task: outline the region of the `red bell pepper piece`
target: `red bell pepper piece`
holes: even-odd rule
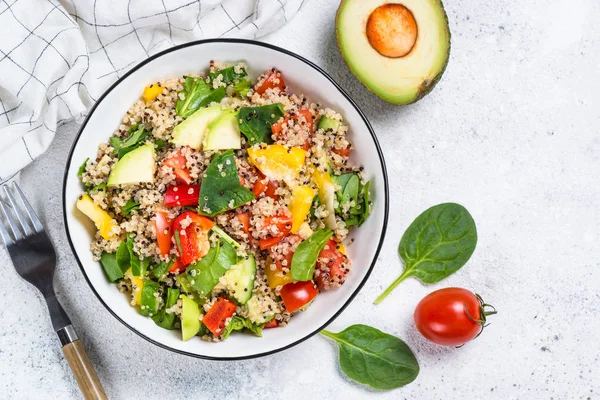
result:
[[[202,322],[215,336],[219,337],[226,325],[226,320],[234,315],[237,307],[234,303],[224,298],[218,298],[209,310],[203,317]]]
[[[192,179],[189,171],[186,166],[187,161],[185,156],[179,151],[168,158],[164,161],[164,165],[168,167],[173,168],[176,179],[178,183],[187,184],[191,184]]]
[[[176,219],[173,224],[173,229],[177,234],[179,238],[179,243],[178,250],[181,263],[186,266],[198,260],[206,255],[210,249],[210,243],[208,239],[208,231],[214,226],[214,222],[207,218],[199,215],[193,212],[185,212]],[[186,224],[188,216],[191,220],[184,228],[182,225]]]
[[[169,207],[182,206],[188,206],[197,205],[199,200],[200,189],[200,185],[194,185],[180,184],[182,185],[168,187],[165,196],[164,201],[164,205]]]
[[[153,221],[156,233],[159,250],[161,255],[165,256],[170,253],[171,247],[171,238],[173,234],[171,223],[167,218],[168,212],[164,210],[156,209]]]

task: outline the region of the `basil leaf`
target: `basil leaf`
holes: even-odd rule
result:
[[[106,274],[108,279],[112,282],[114,282],[122,278],[123,278],[123,272],[119,266],[117,260],[116,253],[111,253],[103,252],[100,261]]]
[[[78,177],[80,177],[84,174],[86,169],[87,163],[89,160],[89,158],[86,158],[86,159],[83,163],[79,168],[77,174]]]
[[[176,104],[176,114],[184,118],[188,117],[200,108],[213,102],[220,102],[225,97],[226,93],[225,88],[220,88],[213,90],[212,85],[208,83],[202,78],[198,78],[186,77],[183,89],[181,92],[183,99],[179,97]]]
[[[444,203],[432,207],[425,211],[414,220],[403,235],[400,242],[398,251],[405,264],[405,269],[398,279],[375,300],[376,304],[380,303],[397,285],[409,276],[414,276],[426,284],[436,283],[457,271],[468,261],[475,249],[477,242],[477,232],[475,223],[472,217],[464,207],[455,203]]]
[[[230,83],[238,79],[246,77],[247,75],[246,71],[242,68],[240,73],[235,72],[236,67],[233,66],[218,70],[209,74],[209,76],[211,83],[215,81],[221,75],[221,82],[226,83]]]
[[[167,295],[165,305],[160,312],[152,317],[153,321],[159,326],[166,329],[173,329],[175,320],[175,313],[169,313],[166,311],[176,304],[180,294],[180,290],[172,288],[167,288]]]
[[[312,280],[315,266],[319,254],[322,250],[333,233],[330,229],[323,229],[314,233],[307,239],[299,244],[292,258],[291,271],[293,281],[307,281]]]
[[[237,167],[234,160],[233,150],[229,150],[221,154],[214,156],[205,172],[206,176],[202,181],[199,200],[199,205],[200,211],[206,215],[213,216],[238,207],[254,199],[255,197],[252,192],[240,184]]]
[[[120,270],[124,273],[130,268],[131,264],[130,260],[131,258],[130,251],[126,242],[122,241],[119,246],[116,253],[116,260]]]
[[[249,107],[241,108],[238,113],[238,119],[241,120],[240,126],[240,130],[246,137],[250,146],[259,143],[273,144],[271,127],[276,122],[284,115],[284,109],[280,102],[273,104],[257,107]]]
[[[347,377],[355,381],[369,386],[374,389],[389,390],[404,386],[414,381],[418,375],[420,370],[417,360],[410,348],[400,339],[369,326],[357,324],[353,325],[338,333],[322,330],[321,334],[336,341],[339,346],[339,364],[342,371]]]
[[[208,254],[195,263],[188,267],[186,274],[188,275],[187,278],[190,282],[192,287],[196,290],[201,297],[209,297],[213,289],[219,281],[219,278],[225,274],[230,267],[236,264],[238,260],[236,252],[230,244],[220,239],[216,246],[211,248]],[[195,274],[190,272],[196,270]]]
[[[132,211],[135,210],[139,210],[140,208],[140,204],[135,202],[131,197],[122,208],[122,210],[123,214],[127,217],[129,217]]]
[[[235,314],[222,332],[220,336],[222,340],[226,339],[232,331],[238,331],[249,330],[257,336],[262,338],[262,332],[263,326],[254,324],[247,318],[243,318]]]

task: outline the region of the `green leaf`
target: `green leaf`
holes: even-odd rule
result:
[[[200,212],[206,215],[213,216],[238,207],[254,199],[255,197],[252,192],[240,184],[237,167],[235,161],[233,150],[229,150],[221,154],[215,155],[207,169],[201,187],[199,201]]]
[[[182,255],[183,253],[180,239],[180,235],[178,230],[175,230],[174,235],[175,240],[179,255]]]
[[[333,233],[330,229],[322,229],[314,233],[307,239],[299,244],[294,253],[292,258],[291,271],[293,281],[307,281],[312,280],[316,263],[318,256]]]
[[[359,194],[361,187],[360,180],[356,173],[350,173],[348,174],[344,174],[337,176],[332,176],[332,180],[341,187],[336,193],[338,200],[339,205],[337,210],[341,215],[342,205],[350,204],[353,200],[356,207],[359,203]]]
[[[101,191],[106,191],[107,183],[105,182],[103,182],[91,188],[88,192],[91,193]]]
[[[129,269],[131,265],[130,261],[131,257],[130,254],[131,254],[126,241],[122,241],[119,246],[116,253],[116,260],[121,271],[124,273]]]
[[[238,259],[236,252],[230,244],[223,240],[219,240],[216,245],[210,249],[209,253],[200,260],[189,266],[186,273],[191,285],[198,293],[202,297],[208,297],[221,278],[229,268],[237,263]]]
[[[155,151],[159,151],[166,147],[167,145],[167,141],[160,139],[155,138],[154,141],[153,139]]]
[[[148,279],[144,279],[144,284],[142,288],[140,305],[142,306],[140,309],[142,315],[147,316],[152,316],[158,313],[160,302],[159,297],[153,295],[159,291],[159,287],[158,283]]]
[[[347,377],[359,383],[367,385],[373,389],[388,390],[404,386],[414,381],[418,375],[420,370],[417,360],[410,348],[400,339],[369,326],[359,324],[350,326],[341,332],[335,333],[323,330],[321,334],[332,339],[339,344],[339,364],[342,371]]]
[[[123,272],[119,267],[117,260],[116,253],[111,253],[103,252],[100,261],[107,276],[110,281],[114,282],[124,277]]]
[[[170,269],[174,262],[174,260],[168,262],[165,261],[155,265],[152,269],[151,272],[151,276],[155,279],[160,282],[161,281],[167,276]]]
[[[240,331],[247,330],[253,333],[258,337],[262,337],[262,332],[263,326],[254,324],[247,318],[243,318],[235,314],[222,332],[220,336],[222,340],[226,339],[232,331]]]
[[[271,127],[276,122],[284,115],[284,110],[281,103],[276,103],[257,107],[249,107],[241,108],[238,113],[238,119],[241,120],[240,126],[240,130],[246,137],[250,146],[259,143],[273,144]]]
[[[78,177],[81,177],[85,171],[87,164],[87,163],[89,160],[89,158],[86,158],[86,159],[83,163],[79,168],[77,174]]]
[[[124,216],[129,217],[132,211],[135,210],[139,210],[140,208],[140,204],[135,202],[131,197],[122,208],[122,213],[123,211]]]
[[[173,329],[175,320],[175,313],[168,313],[167,310],[172,307],[176,304],[180,294],[180,290],[172,288],[167,288],[167,295],[164,307],[160,311],[160,312],[152,317],[153,321],[159,326],[166,329]]]
[[[146,130],[144,125],[138,124],[140,125],[133,125],[130,129],[130,134],[126,139],[122,139],[115,136],[111,137],[109,140],[117,155],[120,160],[124,155],[140,146],[145,140],[148,136],[150,132]]]
[[[198,78],[186,77],[183,89],[180,93],[182,94],[183,98],[179,97],[176,104],[176,114],[184,118],[188,117],[200,108],[213,102],[220,102],[225,97],[226,93],[225,88],[220,88],[213,90],[212,85],[208,83],[202,78]]]
[[[443,203],[430,208],[417,217],[408,228],[402,237],[398,249],[400,256],[405,261],[405,269],[398,279],[381,295],[375,300],[376,304],[380,303],[397,285],[409,276],[415,276],[424,283],[429,284],[438,282],[457,271],[469,260],[475,249],[477,242],[477,232],[475,223],[472,217],[464,207],[455,203]]]
[[[243,79],[233,85],[233,88],[236,93],[240,94],[241,97],[247,97],[249,91],[251,87],[251,83],[248,79]]]
[[[221,82],[226,83],[230,83],[238,79],[246,77],[247,75],[246,71],[242,68],[240,73],[235,72],[236,67],[233,66],[218,70],[209,74],[209,76],[211,83],[221,74]]]
[[[359,226],[363,224],[371,213],[372,207],[370,197],[370,181],[367,181],[365,185],[363,187],[363,198],[362,217],[358,225]]]

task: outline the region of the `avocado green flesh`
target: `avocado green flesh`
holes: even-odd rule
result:
[[[373,10],[387,2],[383,0],[342,0],[337,14],[336,29],[338,44],[342,54],[350,69],[365,86],[384,100],[394,104],[402,105],[411,103],[421,98],[431,90],[439,80],[445,69],[448,61],[450,48],[450,35],[446,13],[440,0],[402,0],[397,2],[411,11],[417,23],[418,31],[417,39],[411,52],[404,57],[392,58],[383,56],[371,46],[365,32],[366,22]]]
[[[242,305],[246,304],[251,297],[254,286],[254,282],[256,273],[256,264],[254,256],[250,255],[249,254],[248,259],[243,259],[237,264],[231,267],[224,275],[224,279],[235,300],[239,302]]]
[[[107,184],[109,186],[143,183],[151,183],[154,181],[155,161],[155,153],[153,145],[149,143],[131,151],[122,157],[114,166],[111,171]]]
[[[186,341],[192,338],[199,332],[200,328],[200,312],[198,304],[193,300],[187,296],[182,296],[182,340]]]
[[[204,150],[216,150],[237,149],[241,149],[241,135],[238,120],[235,113],[231,110],[224,110],[219,116],[219,117],[209,124],[207,128],[207,132],[204,145]]]
[[[208,126],[221,115],[222,111],[221,107],[217,105],[210,107],[199,109],[174,128],[172,142],[181,146],[188,146],[197,150],[201,150],[206,134]]]

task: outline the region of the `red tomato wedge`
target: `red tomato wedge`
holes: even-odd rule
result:
[[[186,157],[179,151],[165,160],[164,163],[167,167],[173,168],[176,179],[178,183],[187,184],[189,185],[192,181],[190,173],[186,166]]]
[[[252,245],[256,244],[256,240],[252,235],[250,221],[251,214],[248,212],[243,212],[245,213],[240,213],[235,216],[242,225],[241,228],[242,229],[244,233],[248,235],[248,241],[250,245]]]
[[[279,322],[274,318],[264,324],[264,328],[267,329],[271,328],[275,328],[279,326]]]
[[[153,221],[156,233],[159,250],[161,255],[165,256],[170,253],[171,247],[171,238],[173,233],[170,221],[168,219],[168,212],[164,210],[157,209]]]
[[[184,272],[187,268],[187,266],[182,263],[179,258],[177,258],[169,270],[170,273],[180,273]]]
[[[274,123],[271,128],[273,135],[277,136],[281,136],[283,129],[284,124],[287,124],[290,119],[295,120],[299,118],[299,115],[302,115],[306,121],[306,124],[308,124],[309,134],[309,138],[303,146],[304,151],[310,149],[310,139],[313,135],[314,131],[314,122],[313,115],[310,110],[306,109],[302,109],[292,116],[287,116],[281,121]]]
[[[333,148],[332,151],[337,154],[341,156],[346,158],[350,156],[351,150],[350,148],[345,148],[341,149]]]
[[[255,92],[261,95],[266,92],[267,89],[279,88],[282,93],[285,87],[285,82],[282,74],[276,69],[272,69],[263,80],[260,81],[255,87]]]
[[[164,205],[169,207],[182,206],[187,206],[198,205],[200,189],[200,185],[194,185],[180,184],[182,185],[168,187],[165,196],[164,201]]]
[[[234,303],[224,298],[218,298],[209,310],[203,317],[202,322],[215,336],[219,337],[225,327],[226,319],[233,316],[237,307]]]
[[[318,289],[313,281],[304,281],[302,282],[287,283],[280,291],[280,295],[288,312],[294,312],[305,306],[313,300],[318,295]]]
[[[291,217],[276,215],[271,217],[266,218],[264,222],[264,226],[267,227],[275,225],[278,229],[278,233],[274,235],[267,236],[266,238],[260,239],[259,244],[260,250],[265,250],[279,243],[282,239],[288,235],[291,229],[292,223]]]
[[[258,198],[263,192],[268,197],[272,198],[276,201],[279,200],[279,196],[276,193],[277,188],[278,190],[279,184],[277,181],[268,180],[263,174],[259,172],[258,175],[258,179],[253,187],[253,194]]]
[[[317,269],[319,272],[316,278],[319,288],[326,289],[336,286],[341,286],[345,281],[346,275],[348,271],[349,263],[348,258],[337,249],[337,244],[334,240],[330,239],[319,255],[317,260]]]
[[[209,219],[190,211],[182,214],[173,222],[173,229],[179,238],[179,243],[178,250],[181,263],[186,266],[200,259],[206,255],[210,249],[210,243],[208,239],[208,232],[215,224]],[[191,221],[188,225],[188,216]]]

